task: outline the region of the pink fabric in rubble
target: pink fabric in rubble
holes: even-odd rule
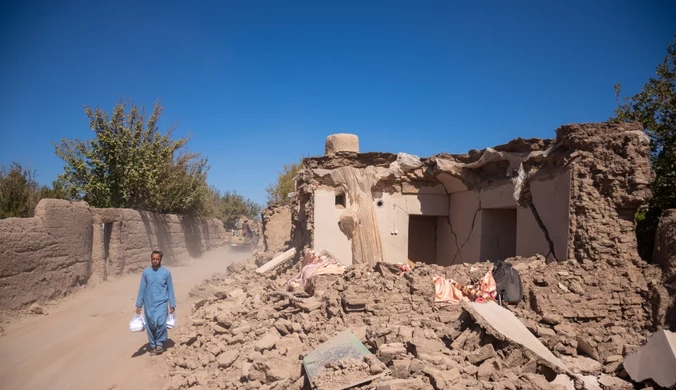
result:
[[[298,274],[291,278],[287,284],[287,291],[294,291],[301,288],[306,291],[309,283],[314,276],[322,274],[341,274],[345,272],[346,267],[327,255],[323,258],[312,251],[306,250],[301,265],[301,269]]]
[[[463,299],[467,299],[461,291],[453,285],[453,280],[448,280],[435,274],[433,279],[435,290],[435,295],[434,299],[436,303],[446,302],[455,304],[459,303]]]
[[[482,294],[487,295],[495,299],[497,295],[497,288],[496,283],[492,275],[493,265],[491,264],[489,269],[485,276],[481,280],[479,283],[479,290]]]
[[[492,275],[492,264],[488,271],[478,284],[474,286],[465,287],[452,280],[448,280],[438,275],[434,275],[433,280],[435,288],[435,302],[440,303],[444,302],[447,303],[458,304],[462,300],[475,299],[483,301],[490,298],[496,299],[496,283]]]

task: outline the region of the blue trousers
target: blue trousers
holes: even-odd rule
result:
[[[167,339],[167,322],[168,310],[166,305],[162,305],[164,307],[156,308],[150,312],[145,311],[146,330],[150,346],[153,349],[158,346],[162,346]]]

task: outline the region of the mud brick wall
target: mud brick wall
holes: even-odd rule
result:
[[[92,240],[92,215],[86,203],[50,199],[41,201],[37,206],[33,218],[11,218],[0,220],[0,308],[19,308],[37,301],[43,301],[63,296],[78,286],[86,283],[89,278]]]
[[[570,228],[568,256],[580,262],[586,260],[597,261],[601,260],[617,267],[639,260],[636,243],[634,214],[640,205],[647,203],[651,196],[648,186],[652,177],[649,159],[649,139],[643,132],[640,124],[628,124],[615,125],[608,123],[563,126],[557,130],[557,140],[565,148],[571,150],[569,165],[571,169]]]
[[[198,257],[204,252],[224,245],[227,241],[227,234],[220,219],[212,219],[204,221],[174,215],[168,215],[125,209],[104,209],[92,208],[95,236],[92,259],[93,274],[97,280],[105,280],[108,275],[119,275],[142,270],[149,265],[150,255],[153,250],[163,251],[163,264],[170,265],[176,264],[191,257]]]
[[[52,199],[43,199],[37,207],[33,218],[11,218],[0,221],[0,308],[14,309],[26,307],[34,302],[43,302],[68,295],[81,285],[105,281],[109,275],[118,275],[139,271],[149,264],[150,254],[155,248],[164,252],[164,263],[170,266],[226,244],[227,234],[221,221],[217,219],[203,220],[124,209],[103,209],[91,208],[84,202],[74,202]]]
[[[262,214],[263,224],[263,235],[266,251],[276,252],[283,251],[290,242],[292,233],[292,208],[288,205],[277,205],[277,206],[266,208]]]

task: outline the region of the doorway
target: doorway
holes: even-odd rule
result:
[[[436,264],[437,260],[437,216],[409,215],[408,240],[408,259],[414,262],[420,262],[430,264]]]
[[[489,261],[503,260],[516,255],[517,220],[517,212],[516,208],[508,208],[504,209],[482,209],[481,230],[481,244],[480,261],[491,260]]]
[[[104,267],[110,264],[110,242],[112,234],[113,228],[113,223],[105,223],[104,226],[103,236],[104,244],[104,253],[103,257]]]

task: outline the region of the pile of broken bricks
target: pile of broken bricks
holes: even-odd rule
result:
[[[404,275],[387,265],[354,265],[342,275],[319,275],[314,278],[312,294],[293,296],[285,292],[285,283],[299,270],[259,273],[254,262],[232,264],[226,274],[214,274],[190,293],[199,298],[189,318],[179,319],[181,325],[172,336],[179,343],[167,353],[172,369],[166,389],[305,389],[339,389],[359,376],[374,378],[356,387],[367,389],[435,389],[456,388],[491,389],[634,389],[667,387],[674,373],[660,374],[639,365],[634,356],[653,352],[641,348],[654,332],[656,339],[674,337],[668,332],[656,332],[657,307],[650,300],[655,280],[659,280],[659,270],[649,265],[629,265],[620,268],[604,264],[567,262],[546,264],[542,257],[509,259],[522,276],[525,294],[521,303],[503,308],[494,303],[435,304],[432,275],[437,274],[467,285],[475,282],[487,272],[489,263],[455,265],[448,267],[420,264]],[[304,358],[343,331],[351,331],[369,352],[362,360],[349,358],[328,362],[320,376],[310,379],[304,369]]]

